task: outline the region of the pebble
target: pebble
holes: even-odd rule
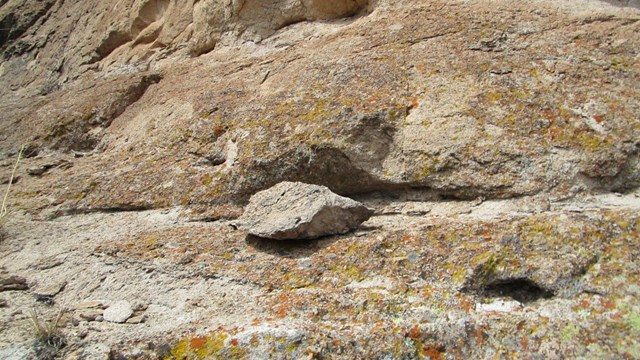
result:
[[[131,305],[128,301],[117,301],[107,308],[103,313],[104,320],[111,322],[118,323],[123,323],[133,315],[133,309]]]
[[[39,260],[34,266],[35,269],[41,270],[45,270],[53,268],[62,265],[64,262],[64,260],[53,256],[49,257],[47,257]]]
[[[147,317],[143,315],[139,315],[129,318],[126,322],[126,323],[131,324],[139,324],[145,322],[146,318]]]
[[[75,306],[76,309],[80,309],[99,308],[104,308],[103,303],[102,301],[98,300],[94,300],[92,301],[86,301],[79,303]]]
[[[96,321],[97,318],[102,316],[102,311],[95,309],[91,309],[87,311],[83,311],[83,312],[79,314],[79,317],[87,321]]]
[[[504,300],[497,300],[486,304],[482,303],[476,304],[476,311],[481,312],[510,312],[518,310],[522,308],[522,304],[520,302],[513,300],[514,301]]]

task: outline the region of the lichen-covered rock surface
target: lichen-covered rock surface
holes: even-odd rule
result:
[[[1,220],[0,271],[8,282],[0,294],[0,358],[19,359],[57,354],[60,358],[381,358],[640,358],[639,230],[640,140],[640,3],[633,1],[459,1],[317,0],[239,1],[116,0],[59,1],[0,0],[0,189],[4,195],[20,147],[27,145],[6,203],[10,213]],[[292,244],[249,237],[230,226],[254,194],[285,180],[321,185],[376,210],[357,232]],[[28,322],[31,307],[44,322],[66,308],[58,326],[67,346],[51,349],[37,342]],[[124,323],[105,321],[104,310],[124,301],[131,305]]]

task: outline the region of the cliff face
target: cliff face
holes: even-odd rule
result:
[[[88,73],[100,77],[106,75],[125,75],[150,69],[166,58],[173,58],[169,62],[210,52],[226,38],[228,43],[248,41],[259,42],[279,29],[297,22],[327,20],[351,16],[367,8],[367,1],[320,1],[316,0],[294,1],[277,1],[266,4],[260,1],[189,1],[163,0],[141,1],[94,1],[70,2],[49,0],[43,1],[15,1],[6,1],[0,14],[3,29],[0,38],[5,64],[3,75],[10,85],[3,89],[3,93],[12,93],[17,90],[22,95],[48,94]]]
[[[33,199],[36,210],[50,206],[41,200],[53,197],[62,212],[106,208],[153,208],[181,205],[193,208],[243,203],[252,193],[287,179],[323,184],[343,194],[418,187],[426,193],[462,198],[489,197],[505,198],[548,191],[563,193],[586,190],[624,190],[637,186],[638,135],[636,10],[627,7],[597,6],[588,1],[580,11],[540,3],[533,8],[505,4],[494,7],[481,3],[409,3],[401,5],[354,2],[288,2],[267,7],[253,2],[236,3],[198,2],[189,6],[168,1],[41,3],[20,20],[25,31],[9,31],[4,44],[3,79],[3,148],[11,152],[27,141],[35,153],[49,153],[75,165],[47,177],[48,189]],[[9,1],[1,8],[10,15],[24,7]],[[79,160],[69,157],[73,151],[91,154]],[[28,180],[35,188],[43,189],[37,178]]]
[[[20,226],[40,227],[31,221],[76,221],[107,212],[178,209],[180,221],[215,221],[222,228],[205,248],[230,262],[209,264],[228,279],[248,279],[252,294],[277,289],[253,311],[297,324],[305,313],[322,307],[301,290],[318,292],[340,303],[354,287],[371,296],[356,314],[341,312],[337,303],[305,329],[295,351],[324,355],[335,352],[327,338],[340,333],[339,321],[354,323],[350,331],[365,345],[341,344],[347,357],[383,351],[385,336],[402,349],[395,355],[471,354],[491,356],[481,348],[490,342],[495,353],[537,351],[520,344],[496,344],[521,315],[541,327],[542,318],[510,313],[496,328],[485,329],[483,314],[470,305],[464,318],[483,329],[482,341],[464,342],[453,335],[459,315],[452,300],[483,306],[478,293],[501,291],[503,284],[545,295],[534,298],[549,310],[573,301],[632,303],[611,325],[625,327],[620,334],[593,340],[605,354],[638,354],[638,349],[609,344],[637,334],[637,292],[625,288],[637,273],[637,260],[629,260],[615,290],[561,290],[597,265],[600,279],[614,279],[610,254],[618,243],[635,252],[636,220],[630,209],[638,208],[635,192],[640,182],[640,13],[637,1],[539,1],[531,3],[496,1],[277,0],[269,2],[253,0],[116,0],[102,1],[0,0],[0,149],[1,181],[6,184],[20,146],[29,144],[7,205],[21,214],[14,226],[9,220],[3,252],[21,257],[12,242],[26,241]],[[238,217],[251,194],[282,181],[298,181],[326,185],[338,194],[357,197],[377,210],[381,218],[371,220],[368,233],[313,243],[317,251],[294,249],[295,257],[307,258],[326,275],[309,273],[275,250],[261,246],[224,227],[224,220]],[[150,253],[172,259],[163,251],[136,252],[145,235],[163,244],[182,243],[191,226],[181,222],[172,230],[155,234],[131,227],[128,234],[102,235],[90,245],[105,250],[101,241],[131,244],[106,254],[148,266]],[[559,345],[551,340],[561,319],[533,341],[560,357],[586,352],[590,343],[578,335]],[[416,307],[439,306],[435,298],[444,299],[442,332],[426,330],[438,321],[412,319]],[[365,281],[383,281],[382,303],[398,301],[397,311],[385,317],[370,288],[357,288]],[[277,301],[310,302],[279,317]],[[220,334],[226,347],[234,335],[249,331],[240,323]],[[418,306],[412,300],[428,286],[435,297]],[[568,214],[560,202],[571,198],[582,217]],[[369,335],[363,330],[369,316],[382,326]],[[233,243],[235,257],[252,259],[247,266],[224,250],[225,243]],[[419,260],[395,264],[394,259],[415,253]],[[579,244],[560,251],[552,247],[573,240]],[[568,222],[587,226],[578,237]],[[167,330],[166,340],[178,336],[178,325]],[[592,209],[579,199],[596,195]],[[479,213],[461,221],[443,217]],[[517,216],[540,213],[531,223]],[[68,287],[67,302],[81,295]],[[592,333],[598,318],[582,325]],[[192,323],[179,330],[205,331]],[[619,200],[606,202],[612,192],[623,194]],[[494,201],[488,210],[480,207],[485,200]],[[349,261],[357,265],[357,273],[350,274]],[[79,240],[81,229],[66,235]],[[406,221],[416,226],[414,230],[402,229]],[[255,268],[267,278],[251,277]],[[358,251],[351,249],[349,242],[363,245]],[[420,220],[409,219],[407,214],[421,214]],[[431,208],[450,207],[430,215]],[[333,285],[346,293],[332,293]]]

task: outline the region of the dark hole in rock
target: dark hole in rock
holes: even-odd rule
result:
[[[488,297],[510,297],[522,303],[526,303],[533,302],[540,299],[545,299],[553,297],[554,293],[537,285],[536,283],[526,278],[517,278],[515,279],[501,279],[486,285],[482,290],[482,294]]]
[[[280,257],[291,258],[299,258],[308,257],[316,253],[322,249],[337,241],[338,236],[326,236],[318,239],[296,240],[276,240],[258,237],[248,234],[245,239],[246,244],[258,251]]]
[[[55,300],[54,300],[53,296],[49,295],[37,295],[36,297],[36,301],[40,302],[46,305],[51,306],[55,304]]]
[[[454,194],[446,193],[444,193],[439,195],[439,200],[444,201],[459,201],[464,199]]]

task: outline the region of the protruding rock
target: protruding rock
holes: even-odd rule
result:
[[[0,291],[21,290],[28,290],[28,285],[26,279],[22,277],[13,275],[0,274]]]
[[[118,301],[113,304],[106,309],[103,314],[104,320],[111,322],[119,323],[123,323],[133,315],[133,310],[131,304],[127,301]]]
[[[234,223],[238,228],[256,236],[280,240],[293,239],[310,239],[328,235],[342,234],[354,229],[371,216],[374,212],[362,204],[351,199],[337,195],[326,187],[296,182],[282,182],[269,189],[257,193],[252,196],[244,214]]]
[[[37,287],[33,290],[34,294],[38,297],[54,297],[64,289],[67,285],[67,281],[59,281],[61,282],[48,283]]]

